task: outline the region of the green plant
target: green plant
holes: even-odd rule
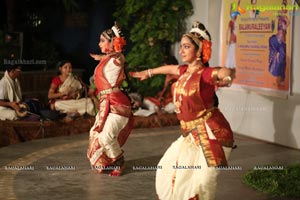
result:
[[[285,167],[281,170],[269,170],[272,169],[271,165],[262,166],[262,170],[252,170],[246,173],[243,178],[243,182],[248,185],[259,191],[273,196],[288,197],[300,197],[300,164],[297,164]]]
[[[193,13],[191,0],[124,0],[118,0],[116,12],[114,14],[119,25],[122,27],[123,31],[129,33],[129,39],[128,43],[129,49],[126,59],[128,66],[127,71],[143,70],[144,69],[156,67],[162,65],[165,57],[170,55],[171,45],[180,39],[185,30],[185,19]],[[137,91],[144,95],[154,95],[160,90],[164,80],[164,76],[157,76],[142,82],[133,79],[129,77],[129,81],[132,89]]]

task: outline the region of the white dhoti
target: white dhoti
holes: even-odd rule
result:
[[[195,142],[193,136],[190,134],[185,137],[181,136],[173,143],[165,153],[158,165],[162,169],[157,169],[156,178],[156,190],[160,200],[186,200],[197,197],[202,200],[214,200],[215,198],[217,182],[217,177],[220,171],[214,167],[208,167],[202,150]],[[224,152],[227,160],[231,152],[231,148],[223,147]]]
[[[155,112],[160,108],[158,106],[148,99],[144,99],[143,101],[143,105],[147,108],[147,110]]]
[[[101,132],[100,133],[94,130],[97,126],[97,122],[101,119],[99,119],[99,113],[96,117],[95,125],[91,128],[90,133],[90,152],[88,152],[88,158],[89,158],[92,165],[97,165],[102,164],[106,165],[101,160],[101,159],[104,155],[108,157],[113,159],[118,157],[122,154],[122,150],[118,140],[118,137],[121,131],[127,124],[129,120],[129,118],[121,116],[117,114],[111,113],[109,113],[105,122],[105,124]]]
[[[173,102],[168,103],[164,108],[164,112],[165,110],[167,113],[171,113],[170,114],[175,112],[175,106]]]
[[[17,120],[18,118],[16,113],[13,109],[2,107],[0,109],[0,120]]]
[[[87,113],[92,116],[96,115],[95,114],[94,105],[91,99],[89,98],[82,98],[77,100],[70,99],[72,100],[57,100],[55,103],[55,110],[59,111],[63,113],[73,112],[77,112],[81,115]]]
[[[159,107],[154,103],[150,100],[148,99],[144,99],[143,104],[143,106],[147,108],[147,110],[155,112],[159,110]],[[164,111],[166,111],[168,113],[174,113],[175,111],[175,106],[173,102],[171,102],[167,104],[163,107]]]

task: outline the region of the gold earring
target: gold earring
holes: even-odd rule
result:
[[[200,53],[198,53],[196,54],[197,58],[196,60],[201,60],[200,57],[201,56]]]

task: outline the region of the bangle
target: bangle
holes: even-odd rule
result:
[[[150,78],[153,76],[152,69],[148,69],[147,71],[149,79]]]

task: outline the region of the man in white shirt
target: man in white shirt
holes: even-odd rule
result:
[[[19,81],[18,78],[20,76],[21,72],[21,67],[17,65],[9,65],[11,66],[7,66],[7,70],[5,71],[4,75],[0,81],[0,120],[14,120],[18,119],[16,112],[16,111],[20,110],[19,103],[22,99],[22,94]]]

